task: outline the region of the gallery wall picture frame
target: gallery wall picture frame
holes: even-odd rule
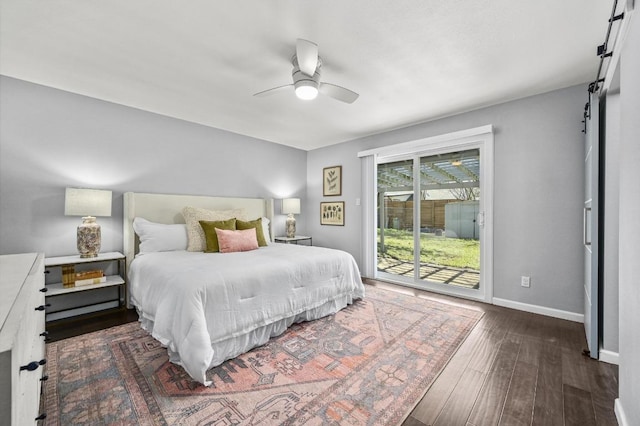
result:
[[[321,225],[344,226],[345,222],[345,202],[342,201],[338,202],[320,202],[320,221]]]
[[[338,196],[342,195],[342,166],[332,166],[330,167],[325,167],[323,170],[323,196]]]

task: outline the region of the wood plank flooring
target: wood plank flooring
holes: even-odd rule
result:
[[[47,342],[52,342],[84,334],[139,320],[135,310],[119,309],[111,309],[97,312],[54,321],[46,323],[46,330],[48,333]]]
[[[397,286],[367,279],[369,284],[425,298],[481,310],[484,316],[404,423],[405,426],[444,425],[450,426],[521,425],[618,425],[613,409],[618,387],[618,366],[596,361],[582,355],[582,350],[587,347],[583,324],[514,310],[472,301]]]
[[[402,426],[444,425],[448,426],[521,425],[617,425],[613,408],[618,388],[618,366],[596,361],[582,355],[586,342],[582,324],[408,288],[371,280],[365,280],[369,284],[424,298],[484,311],[483,317]],[[53,341],[137,320],[136,312],[119,310],[48,323],[49,338]]]

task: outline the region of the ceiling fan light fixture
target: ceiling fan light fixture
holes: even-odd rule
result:
[[[317,85],[315,85],[313,81],[298,81],[295,86],[295,92],[297,97],[302,100],[312,100],[316,98],[318,94],[318,90]]]
[[[292,56],[291,60],[293,68],[292,75],[293,84],[283,85],[259,92],[253,95],[261,98],[285,90],[289,90],[293,87],[297,98],[304,100],[312,100],[316,98],[319,92],[324,95],[342,102],[349,104],[353,103],[359,96],[357,93],[343,87],[330,83],[324,82],[320,83],[321,75],[321,70],[323,62],[321,58],[318,54],[318,47],[315,43],[302,39],[298,39],[296,45],[296,53]]]

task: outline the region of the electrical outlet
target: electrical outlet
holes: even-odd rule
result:
[[[522,276],[521,279],[521,286],[524,287],[529,288],[530,286],[530,277],[528,276]]]

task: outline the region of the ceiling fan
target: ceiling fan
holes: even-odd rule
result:
[[[259,97],[267,96],[294,88],[296,96],[301,99],[308,100],[315,99],[318,93],[328,96],[340,101],[351,104],[359,97],[359,94],[340,86],[330,83],[320,82],[322,60],[318,53],[318,45],[310,41],[302,39],[297,39],[296,48],[296,53],[291,59],[293,67],[292,75],[293,79],[293,84],[289,84],[277,87],[256,93],[254,96]]]

